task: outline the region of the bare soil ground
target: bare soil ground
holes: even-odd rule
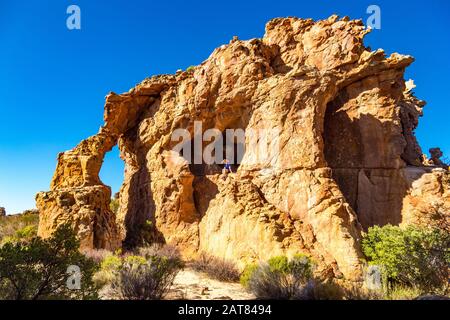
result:
[[[255,299],[254,295],[249,293],[238,283],[223,282],[209,278],[206,274],[200,273],[188,268],[184,270],[180,271],[176,277],[170,292],[166,299],[176,299],[199,300],[244,300]]]

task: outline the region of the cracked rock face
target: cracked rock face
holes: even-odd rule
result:
[[[301,252],[312,255],[324,275],[356,280],[361,276],[360,232],[374,224],[414,223],[427,206],[435,205],[448,213],[449,195],[447,191],[437,192],[429,185],[442,186],[448,183],[448,172],[422,166],[422,152],[413,134],[424,103],[413,96],[403,78],[405,68],[414,61],[412,57],[396,54],[386,57],[382,50],[370,51],[362,42],[367,31],[361,22],[333,16],[326,20],[316,22],[297,18],[275,19],[267,23],[264,38],[245,41],[235,39],[214,51],[207,60],[193,70],[148,78],[125,94],[110,93],[106,98],[104,124],[97,134],[81,142],[77,147],[60,155],[50,191],[39,193],[36,198],[41,214],[39,234],[46,237],[62,222],[71,222],[86,248],[103,248],[132,247],[140,243],[145,226],[151,226],[152,239],[178,245],[187,256],[203,251],[244,264],[282,254],[292,255]],[[194,136],[194,121],[201,121],[203,130],[214,128],[222,132],[228,129],[262,129],[279,131],[275,140],[279,151],[267,159],[256,161],[258,150],[249,138],[245,140],[245,153],[234,173],[224,176],[217,165],[189,165],[185,158],[173,150],[177,142],[171,137],[176,129],[185,129]],[[125,164],[125,175],[119,198],[120,208],[116,217],[109,209],[110,189],[99,180],[99,173],[104,155],[117,143]]]

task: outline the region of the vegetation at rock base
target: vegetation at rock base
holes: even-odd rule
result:
[[[220,281],[231,282],[238,282],[240,277],[240,273],[234,263],[225,259],[215,257],[206,253],[201,253],[197,258],[190,263],[190,266],[196,271],[205,273],[212,278]]]
[[[152,300],[164,298],[168,292],[177,274],[181,267],[181,262],[159,256],[154,256],[147,260],[136,259],[131,261],[125,261],[119,271],[112,286],[120,298],[134,300]]]
[[[106,250],[90,250],[81,254],[78,250],[79,241],[67,225],[57,230],[51,238],[45,240],[36,236],[38,216],[32,211],[20,215],[0,217],[0,299],[95,299],[99,297],[98,292],[104,292],[103,297],[117,299],[161,299],[166,296],[178,272],[184,266],[178,249],[174,246],[153,244],[136,249],[134,253],[110,252]],[[248,264],[241,273],[232,262],[202,252],[196,259],[189,262],[189,266],[196,271],[204,273],[211,278],[226,282],[240,281],[241,285],[260,299],[304,299],[321,300],[325,299],[376,300],[411,300],[426,295],[448,295],[448,283],[450,256],[450,237],[445,228],[426,228],[414,226],[402,227],[387,225],[383,227],[376,226],[369,228],[362,241],[363,250],[369,264],[380,266],[383,282],[381,290],[369,290],[361,285],[345,286],[333,281],[316,278],[313,274],[315,265],[309,257],[302,255],[292,257],[278,256],[258,264]],[[67,268],[70,264],[80,266],[82,273],[81,290],[67,290]]]
[[[171,246],[154,245],[139,249],[138,254],[122,254],[119,252],[107,255],[101,263],[100,271],[93,277],[97,285],[105,288],[105,296],[114,299],[145,300],[152,300],[164,298],[168,292],[177,274],[184,266],[184,264],[177,249]]]
[[[100,265],[106,258],[107,257],[111,255],[111,253],[109,250],[103,249],[84,249],[82,252],[85,256],[91,259]]]
[[[154,256],[161,256],[174,260],[180,260],[181,262],[181,255],[179,249],[175,246],[164,244],[160,244],[157,243],[150,245],[139,248],[138,251],[139,255],[142,256],[146,258],[150,258]]]
[[[155,235],[156,231],[156,228],[154,224],[151,220],[146,220],[143,224],[139,226],[141,238],[140,241],[142,242],[140,243],[143,247],[151,245],[153,243],[158,240],[157,236]]]
[[[256,267],[252,266],[247,268],[247,271],[243,273],[243,277],[240,282],[246,284],[247,289],[260,299],[310,299],[313,291],[313,277],[314,263],[310,258],[301,254],[299,254],[290,259],[284,256],[279,256],[271,258],[267,262],[261,263]]]
[[[247,264],[244,269],[240,276],[240,283],[244,288],[248,288],[250,279],[255,271],[258,269],[258,264],[254,263],[250,264]]]
[[[7,242],[0,248],[0,299],[24,300],[51,299],[97,299],[97,290],[92,281],[92,277],[97,268],[96,263],[79,252],[79,242],[69,225],[62,225],[55,232],[51,238],[45,239],[34,237],[30,241]],[[71,289],[68,284],[70,280],[68,272],[70,266],[76,266],[81,271],[80,287]]]
[[[167,294],[177,274],[184,266],[178,249],[174,246],[154,244],[137,249],[132,253],[122,253],[121,249],[114,253],[104,250],[90,250],[81,254],[78,250],[79,243],[70,227],[66,225],[57,230],[51,238],[45,240],[35,236],[37,215],[24,215],[0,219],[4,228],[12,221],[17,221],[20,228],[11,228],[0,249],[0,299],[96,299],[103,290],[103,298],[140,300],[163,299]],[[308,256],[299,254],[293,257],[277,256],[258,264],[248,264],[241,273],[232,262],[203,253],[188,264],[196,271],[204,273],[210,277],[224,282],[233,282],[239,279],[243,287],[260,299],[363,300],[411,300],[429,294],[448,295],[448,264],[450,260],[448,232],[438,229],[411,226],[404,228],[388,225],[383,227],[372,227],[364,236],[362,245],[369,264],[381,266],[383,285],[381,290],[369,290],[360,285],[344,286],[333,281],[316,278],[314,274],[315,264]],[[67,268],[70,264],[80,266],[82,273],[81,290],[67,290]],[[5,224],[7,218],[13,218]]]
[[[429,293],[448,294],[449,265],[450,261],[450,234],[444,230],[423,228],[412,226],[403,229],[397,226],[387,225],[383,227],[376,226],[369,228],[367,235],[363,238],[362,245],[364,254],[367,256],[369,263],[380,266],[382,271],[382,274],[388,294],[392,287],[397,286],[416,289],[423,293]]]
[[[29,239],[37,235],[37,228],[39,220],[39,216],[37,212],[33,210],[28,210],[21,214],[4,216],[0,217],[0,244],[7,242],[20,240]]]
[[[314,263],[308,256],[299,255],[289,259],[284,256],[273,257],[267,261],[256,264],[250,264],[246,266],[241,275],[240,281],[244,288],[251,292],[259,299],[277,299],[284,300],[288,299],[311,300],[410,300],[417,299],[421,296],[431,293],[441,295],[445,293],[443,289],[443,281],[437,286],[438,290],[430,291],[425,290],[418,280],[407,285],[396,282],[391,282],[388,287],[383,287],[378,290],[370,289],[360,283],[345,283],[330,279],[323,279],[314,274]],[[393,255],[397,251],[387,250],[389,255]],[[446,296],[440,296],[442,299]]]

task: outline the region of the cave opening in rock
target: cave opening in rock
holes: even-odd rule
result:
[[[223,148],[222,158],[226,159],[230,162],[232,171],[235,172],[237,171],[242,161],[245,151],[245,134],[244,130],[240,129],[227,129],[222,132]]]
[[[221,174],[224,167],[224,160],[226,159],[230,162],[232,172],[236,172],[240,166],[245,150],[245,132],[241,129],[227,129],[224,130],[214,138],[205,141],[204,136],[197,136],[184,144],[180,151],[180,155],[189,162],[189,169],[194,176],[204,176]],[[196,147],[196,139],[200,139],[201,143],[201,148]]]
[[[189,163],[190,172],[194,175],[193,186],[193,190],[194,204],[201,217],[208,211],[210,201],[214,199],[218,192],[218,187],[217,182],[224,168],[223,160],[226,159],[230,162],[232,172],[236,172],[240,166],[245,150],[245,135],[243,130],[226,129],[222,131],[216,130],[215,139],[202,139],[206,136],[197,136],[185,143],[180,151],[180,155]],[[201,139],[201,150],[195,150],[195,139]],[[198,163],[199,157],[195,158],[195,152],[201,152],[201,162]]]
[[[110,152],[106,153],[103,162],[99,175],[102,182],[111,188],[112,200],[117,200],[118,194],[124,179],[124,169],[125,165],[123,161],[120,157],[120,152],[118,146],[115,146]],[[118,210],[118,201],[112,201],[111,207],[116,214]]]

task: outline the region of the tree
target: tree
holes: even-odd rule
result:
[[[28,241],[10,242],[3,245],[0,249],[0,296],[5,299],[14,299],[19,300],[28,299],[32,300],[43,299],[90,299],[97,298],[96,289],[92,281],[92,277],[97,268],[96,263],[79,252],[79,242],[69,225],[61,225],[49,239],[43,239],[39,237],[35,237]],[[81,272],[80,289],[70,289],[68,285],[69,276],[67,272],[71,266],[77,266]]]

